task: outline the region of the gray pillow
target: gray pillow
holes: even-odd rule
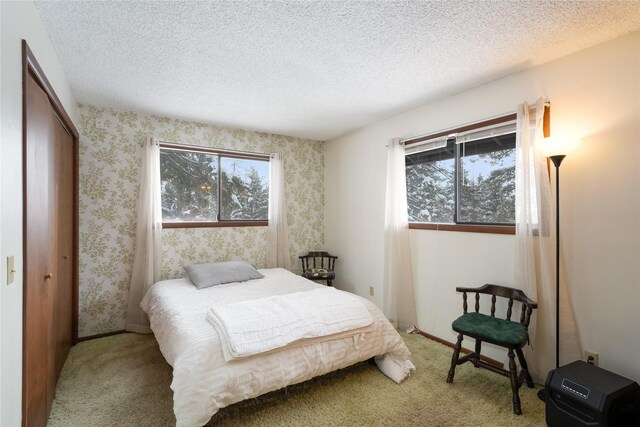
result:
[[[235,282],[241,282],[253,279],[263,278],[264,276],[255,269],[252,265],[245,261],[230,261],[226,262],[201,264],[191,264],[184,267],[190,279],[197,288],[201,289],[221,284]]]

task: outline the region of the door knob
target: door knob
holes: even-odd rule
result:
[[[51,273],[49,273],[45,275],[44,278],[47,279],[51,279],[53,276],[53,274]]]

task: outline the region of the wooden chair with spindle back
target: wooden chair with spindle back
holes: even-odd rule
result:
[[[335,279],[335,271],[334,273],[335,262],[338,257],[331,255],[327,252],[323,251],[312,251],[306,255],[298,257],[302,263],[302,276],[311,280],[326,280],[328,286],[332,286],[332,280]]]
[[[447,383],[452,383],[454,378],[456,366],[466,362],[472,362],[476,368],[482,367],[510,378],[512,391],[513,411],[517,416],[522,413],[520,400],[518,392],[520,387],[525,380],[529,389],[534,387],[522,349],[529,341],[528,327],[530,322],[533,310],[537,308],[537,303],[526,296],[521,290],[492,284],[486,284],[478,288],[471,288],[457,287],[455,291],[463,293],[463,315],[457,318],[452,324],[452,329],[459,333],[455,347],[447,379]],[[491,343],[508,349],[509,365],[509,371],[480,360],[481,346],[483,341]],[[464,334],[475,339],[475,351],[460,358],[461,348]],[[497,296],[508,300],[506,319],[495,318]],[[491,295],[491,308],[490,315],[480,313],[480,294],[486,294]],[[514,301],[520,302],[521,306],[520,322],[516,322],[511,320]],[[475,293],[475,312],[467,312],[467,293]],[[514,356],[517,355],[522,371],[518,374]]]

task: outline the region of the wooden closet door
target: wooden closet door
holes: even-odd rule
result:
[[[51,304],[50,295],[57,279],[57,270],[51,250],[55,243],[51,225],[55,221],[52,200],[55,193],[53,148],[50,143],[51,135],[50,117],[51,109],[48,97],[30,75],[27,81],[27,89],[25,111],[28,118],[25,128],[26,133],[25,156],[25,225],[25,243],[24,311],[23,378],[25,414],[24,424],[28,426],[42,426],[46,425],[51,403],[51,375],[49,353],[51,320]]]
[[[52,109],[50,118],[54,145],[55,171],[55,194],[54,207],[56,238],[55,259],[57,275],[52,297],[51,337],[54,379],[53,386],[59,376],[72,344],[72,323],[73,311],[72,307],[73,295],[73,227],[74,223],[73,148],[73,140]]]
[[[24,233],[23,338],[23,426],[46,427],[58,379],[71,347],[77,339],[77,261],[78,257],[77,236],[77,181],[78,133],[28,46],[23,39],[23,74],[24,130],[23,161]]]

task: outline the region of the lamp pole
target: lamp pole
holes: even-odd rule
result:
[[[543,154],[554,163],[556,171],[556,355],[556,370],[560,365],[559,355],[560,355],[559,345],[560,335],[560,218],[559,177],[559,168],[566,155],[575,149],[579,145],[580,139],[563,139],[555,141],[550,137],[544,138],[543,149]],[[540,399],[546,401],[546,389],[541,389],[537,394]],[[563,144],[558,142],[563,140]]]
[[[561,163],[566,156],[564,155],[554,155],[549,157],[555,166],[556,172],[556,368],[559,368],[559,340],[560,330],[559,326],[560,320],[560,312],[559,308],[560,304],[560,291],[559,293],[560,285],[560,216],[559,193],[559,168]]]

